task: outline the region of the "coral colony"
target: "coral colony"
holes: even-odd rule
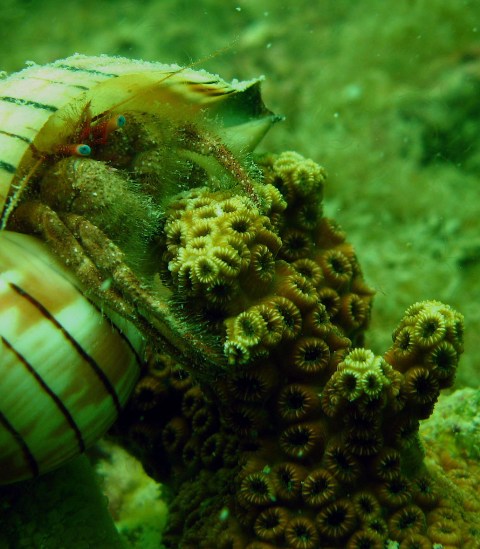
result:
[[[362,347],[374,292],[365,283],[353,248],[337,224],[323,215],[321,200],[326,174],[319,165],[292,152],[258,158],[264,181],[254,189],[262,206],[261,214],[246,195],[233,191],[196,188],[178,196],[166,211],[161,244],[162,278],[183,311],[196,321],[206,340],[223,339],[226,364],[223,372],[202,372],[198,384],[174,355],[152,354],[148,374],[140,381],[119,430],[122,440],[141,460],[149,474],[172,489],[169,523],[164,542],[167,547],[268,549],[279,547],[298,549],[319,548],[382,549],[387,539],[399,542],[401,549],[421,549],[435,547],[475,547],[460,505],[449,498],[443,483],[425,466],[423,449],[418,435],[419,421],[429,417],[441,390],[452,385],[462,346],[463,316],[436,300],[417,303],[408,309],[393,334],[393,346],[381,357]]]

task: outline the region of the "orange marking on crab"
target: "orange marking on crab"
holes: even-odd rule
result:
[[[82,143],[78,144],[67,144],[59,145],[55,148],[54,152],[61,155],[70,156],[74,156],[85,157],[91,155],[91,148],[89,145]]]
[[[90,136],[92,144],[106,144],[108,137],[112,132],[117,130],[123,127],[126,123],[126,119],[124,115],[120,114],[104,120],[92,126],[90,130]]]
[[[72,134],[72,140],[80,143],[77,147],[85,146],[89,147],[100,144],[104,144],[108,141],[108,136],[113,132],[123,127],[126,123],[126,117],[122,114],[117,114],[110,117],[111,111],[110,110],[95,117],[92,116],[91,109],[91,101],[88,101],[82,110],[76,131]],[[76,150],[77,145],[73,144],[70,154],[81,156],[88,156],[90,153],[85,154],[86,149],[81,150]],[[69,145],[59,145],[58,149],[65,147],[65,154],[69,154],[68,149]]]

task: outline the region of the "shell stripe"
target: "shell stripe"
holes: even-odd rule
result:
[[[130,340],[117,325],[111,318],[105,317],[109,322],[112,327],[118,335],[125,343],[128,347],[135,358],[139,371],[143,371],[142,370],[144,366],[144,361],[143,361]],[[89,300],[88,301],[100,312],[98,313],[103,314],[101,310],[97,306],[97,305]]]
[[[236,90],[232,89],[220,89],[216,87],[207,87],[200,85],[196,83],[186,83],[190,88],[190,90],[201,95],[205,95],[211,97],[217,97],[227,95],[234,94]]]
[[[138,367],[141,372],[144,366],[144,362],[136,350],[134,346],[126,334],[122,330],[107,314],[103,312],[101,308],[93,301],[84,296],[84,297],[109,323],[112,328],[117,334],[124,342],[127,346],[134,357]],[[83,291],[80,287],[75,285],[70,281],[69,281],[72,285],[78,292],[83,293]]]
[[[89,74],[99,75],[107,77],[115,77],[120,76],[113,73],[109,73],[95,69],[91,69],[64,64],[55,64],[55,67],[69,71],[76,72],[81,72]]]
[[[45,82],[47,82],[50,84],[58,85],[63,87],[67,87],[74,88],[84,91],[88,91],[90,88],[86,86],[83,85],[70,83],[61,81],[44,78],[33,76],[28,76],[30,77],[25,77],[24,80],[29,80],[33,79],[38,80]]]
[[[18,295],[27,300],[51,323],[58,329],[76,351],[90,366],[103,385],[106,391],[111,397],[118,414],[121,410],[121,405],[117,394],[110,381],[99,365],[80,345],[75,339],[41,303],[23,289],[12,282],[8,282],[10,288],[14,290]]]
[[[217,97],[229,95],[235,92],[235,90],[218,91],[210,90],[206,90],[204,93],[204,94],[209,96],[210,97]]]
[[[217,79],[213,80],[208,80],[202,81],[202,84],[205,85],[217,85],[221,82]],[[191,80],[186,81],[187,84],[198,84],[198,82]]]
[[[134,357],[138,367],[141,372],[144,366],[144,362],[136,350],[134,346],[128,337],[116,323],[102,311],[102,309],[93,301],[89,299],[84,294],[84,297],[90,304],[93,307],[107,320],[111,327],[124,342],[127,346]],[[73,284],[71,280],[64,277],[79,293],[83,293],[82,287]]]
[[[17,443],[20,448],[24,456],[26,462],[30,468],[33,477],[39,476],[39,466],[36,459],[27,445],[24,440],[18,432],[11,424],[5,416],[0,411],[0,424],[2,424],[6,431],[10,433],[12,437]]]
[[[15,105],[22,106],[32,107],[39,110],[43,110],[54,113],[59,109],[56,106],[42,103],[35,101],[30,100],[16,97],[6,96],[2,96],[4,97],[0,97],[0,101],[2,101],[15,104]]]
[[[0,169],[7,172],[8,173],[13,174],[15,173],[17,168],[13,165],[7,162],[0,160]]]
[[[9,132],[8,131],[0,130],[0,134],[2,134],[8,137],[12,137],[13,138],[18,139],[28,144],[32,144],[32,140],[30,138],[20,135]]]
[[[80,452],[85,452],[85,443],[82,434],[80,430],[68,409],[65,406],[61,400],[42,378],[35,369],[25,358],[22,354],[18,352],[8,340],[5,337],[1,336],[1,340],[5,347],[10,350],[36,380],[41,387],[54,402],[56,406],[60,411],[75,434]],[[28,447],[26,443],[22,438],[20,434],[18,434],[17,443],[20,439],[23,441],[22,448]]]

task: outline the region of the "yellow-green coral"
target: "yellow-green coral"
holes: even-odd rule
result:
[[[232,300],[239,294],[246,293],[246,288],[241,289],[236,283],[240,282],[246,284],[245,278],[247,274],[257,274],[260,282],[269,282],[269,265],[281,244],[279,238],[271,231],[268,217],[261,215],[247,197],[232,197],[230,193],[219,191],[213,192],[206,188],[195,190],[180,197],[171,207],[164,227],[166,252],[164,256],[165,270],[172,278],[172,282],[188,295],[213,296],[224,304],[227,310],[238,309]],[[282,201],[275,198],[275,192],[273,188],[270,193],[273,197],[270,201],[267,212],[273,209],[282,210]]]
[[[370,351],[362,348],[358,348],[349,352],[346,356],[343,362],[338,365],[337,370],[331,378],[329,382],[338,389],[344,398],[351,402],[356,400],[361,397],[370,398],[377,398],[385,387],[387,387],[392,383],[385,373],[386,363],[382,357],[377,357]]]
[[[430,415],[441,389],[452,385],[462,346],[463,318],[451,308],[436,301],[423,301],[411,306],[393,333],[393,345],[382,357],[363,347],[363,336],[368,323],[373,292],[365,283],[353,247],[345,241],[345,235],[337,225],[323,216],[320,197],[325,177],[323,169],[294,153],[259,158],[267,193],[276,198],[276,210],[270,209],[266,200],[256,205],[232,192],[195,189],[174,199],[165,221],[176,241],[165,241],[163,278],[184,310],[202,321],[203,333],[221,342],[228,365],[199,386],[202,404],[192,416],[189,406],[175,405],[185,400],[191,384],[174,390],[167,376],[162,382],[162,400],[171,402],[171,409],[158,405],[136,425],[135,410],[145,409],[141,394],[132,404],[133,431],[147,429],[147,444],[133,445],[151,469],[176,489],[166,541],[168,547],[290,547],[314,549],[319,546],[381,549],[389,539],[401,543],[444,543],[447,526],[451,535],[467,545],[476,534],[477,524],[470,528],[460,500],[447,501],[444,487],[426,465],[418,433],[419,421]],[[237,260],[230,276],[208,265],[217,265],[216,250],[228,248],[233,228],[242,229],[235,237]],[[211,279],[192,279],[198,264],[229,287],[221,294],[214,294]],[[184,425],[178,446],[164,443],[165,429],[173,422]],[[309,224],[301,225],[297,213],[310,205]],[[186,264],[188,284],[176,273]],[[164,474],[160,463],[167,464],[173,479]],[[459,520],[445,526],[444,521],[455,514]],[[266,195],[257,182],[258,197]]]
[[[364,283],[352,247],[344,242],[344,237],[333,225],[322,218],[322,196],[326,172],[317,164],[292,151],[277,156],[271,155],[259,159],[264,177],[264,183],[255,187],[260,203],[256,206],[248,196],[235,195],[228,191],[212,191],[207,188],[196,188],[179,196],[170,203],[164,226],[164,279],[184,301],[189,299],[194,309],[202,314],[206,311],[219,322],[223,321],[225,334],[223,345],[225,356],[230,364],[245,363],[296,336],[302,327],[301,317],[312,316],[320,301],[329,307],[330,316],[335,317],[345,334],[352,338],[361,333],[368,323],[372,292]],[[296,216],[301,210],[303,218],[299,221]],[[265,315],[270,319],[270,330]]]
[[[459,356],[463,351],[463,316],[448,306],[436,301],[418,303],[408,308],[402,321],[396,329],[393,335],[393,345],[387,352],[387,360],[400,371],[407,373],[409,369],[422,363],[439,385],[439,388],[450,387],[453,383]]]

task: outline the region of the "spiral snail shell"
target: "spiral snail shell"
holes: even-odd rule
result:
[[[193,364],[199,355],[206,360],[210,351],[199,338],[192,340],[161,298],[155,295],[153,278],[134,270],[148,252],[136,250],[158,234],[159,202],[165,192],[165,174],[170,170],[174,186],[184,175],[190,186],[201,185],[222,170],[255,198],[247,171],[236,158],[252,150],[277,118],[262,105],[258,80],[230,84],[204,71],[114,57],[77,55],[43,66],[32,65],[0,82],[0,335],[2,346],[0,369],[0,485],[46,473],[94,443],[113,423],[138,378],[145,334]],[[28,235],[38,235],[48,246]],[[218,357],[213,349],[212,362]]]
[[[136,329],[120,317],[111,320],[101,313],[96,306],[85,298],[77,281],[40,241],[30,236],[3,230],[0,234],[0,337],[1,347],[0,370],[0,485],[35,476],[54,468],[92,445],[112,424],[131,391],[140,373],[143,339]]]

